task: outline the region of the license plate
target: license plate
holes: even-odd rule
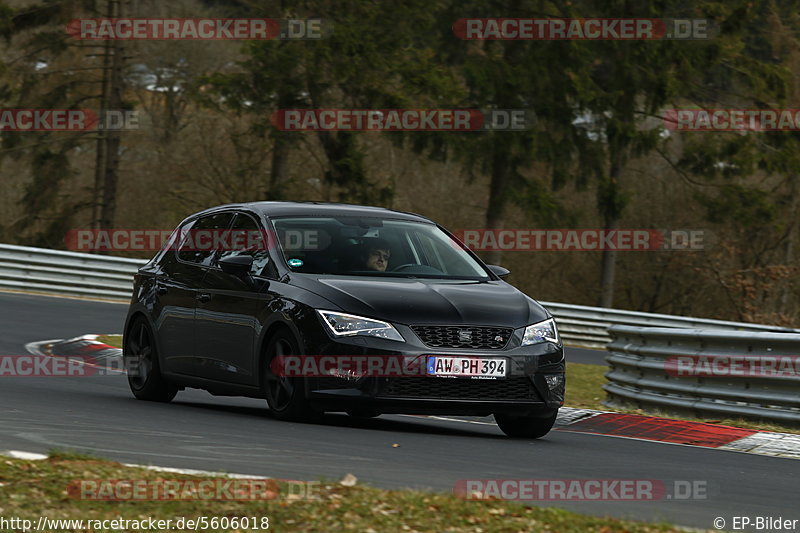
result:
[[[427,363],[427,375],[432,376],[459,377],[467,377],[479,379],[493,379],[502,378],[507,375],[507,361],[503,358],[494,358],[451,356],[429,356]]]

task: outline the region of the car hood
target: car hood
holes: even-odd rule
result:
[[[514,287],[502,281],[473,281],[425,279],[383,278],[376,279],[328,277],[315,278],[302,276],[302,280],[295,277],[294,282],[329,300],[345,312],[408,325],[415,324],[456,324],[498,326],[518,328],[547,319],[550,315],[542,306]]]

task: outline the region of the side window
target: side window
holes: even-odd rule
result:
[[[251,270],[251,275],[260,275],[270,277],[277,277],[269,256],[269,240],[263,230],[253,217],[243,213],[237,213],[232,228],[230,239],[231,247],[220,252],[218,259],[231,256],[246,255],[253,257],[253,264]]]
[[[177,227],[169,236],[159,252],[151,259],[150,263],[162,265],[174,262],[174,252],[180,248],[181,243],[196,220],[190,220]]]
[[[230,211],[201,217],[186,234],[178,251],[178,256],[180,260],[206,266],[211,265],[220,242],[225,242],[224,233],[229,228],[233,215]]]

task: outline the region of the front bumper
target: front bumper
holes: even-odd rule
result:
[[[549,342],[520,347],[521,338],[513,337],[503,350],[488,350],[431,348],[424,345],[409,328],[395,325],[407,342],[401,342],[365,337],[349,337],[334,340],[327,336],[306,347],[309,352],[324,355],[390,356],[421,357],[429,355],[444,355],[502,357],[508,361],[508,373],[505,379],[481,379],[416,376],[388,377],[324,377],[306,378],[308,398],[316,408],[322,411],[343,411],[358,407],[368,408],[383,413],[430,414],[453,414],[483,416],[496,413],[518,415],[549,413],[562,406],[564,401],[565,363],[562,347]],[[561,375],[560,383],[551,388],[544,377],[549,374]]]

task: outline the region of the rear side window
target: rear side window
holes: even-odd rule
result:
[[[222,212],[200,218],[183,237],[181,245],[178,251],[178,256],[180,260],[204,266],[211,266],[218,248],[218,242],[226,240],[218,238],[230,227],[234,215],[230,212]]]
[[[174,251],[179,249],[181,240],[187,233],[195,222],[195,220],[190,220],[177,227],[169,236],[159,252],[151,259],[150,264],[164,264],[164,263],[174,259]]]

